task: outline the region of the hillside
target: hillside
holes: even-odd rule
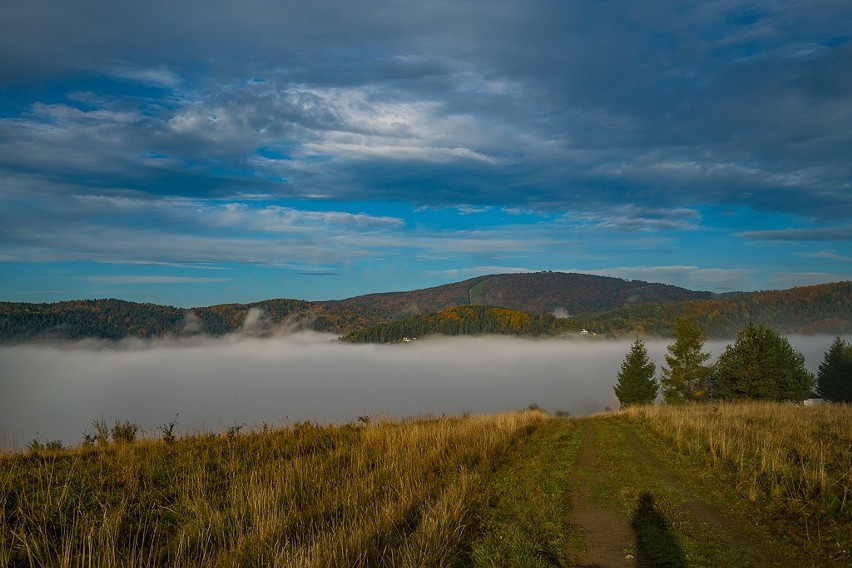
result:
[[[414,316],[401,320],[377,325],[354,331],[341,339],[355,343],[393,343],[415,338],[438,334],[451,336],[462,335],[496,334],[511,335],[554,335],[564,330],[566,321],[549,314],[532,315],[520,311],[497,307],[475,305],[477,306],[458,306],[432,314]]]
[[[532,313],[558,313],[572,316],[612,310],[650,302],[662,303],[712,298],[713,294],[709,292],[693,291],[669,285],[574,273],[541,272],[537,273],[504,274],[482,278],[470,287],[470,303],[500,306]]]
[[[111,299],[74,301],[43,304],[0,302],[0,341],[9,342],[37,339],[77,339],[89,337],[111,339],[204,333],[216,335],[245,331],[260,334],[273,332],[282,326],[343,334],[374,325],[437,312],[459,305],[488,304],[536,314],[556,311],[579,314],[615,309],[647,301],[663,302],[710,297],[710,293],[690,291],[672,286],[589,275],[543,272],[527,274],[509,274],[484,276],[436,287],[403,292],[370,294],[337,301],[311,302],[293,299],[276,299],[246,304],[226,304],[188,309]]]
[[[824,334],[852,333],[852,281],[848,281],[774,291],[735,294],[720,298],[672,303],[649,303],[575,318],[573,323],[594,332],[621,335],[637,331],[653,335],[666,336],[670,334],[677,317],[684,314],[694,316],[709,337],[731,337],[749,322],[767,325],[783,333]]]
[[[404,322],[415,316],[430,316],[419,323],[408,322],[404,325],[425,325],[433,315],[457,306],[486,305],[523,312],[532,319],[541,314],[570,316],[569,329],[585,328],[600,333],[622,335],[636,331],[665,336],[670,334],[676,317],[683,313],[693,313],[711,336],[731,336],[748,321],[768,324],[785,333],[847,333],[852,331],[852,281],[778,291],[742,293],[719,296],[706,292],[695,292],[673,286],[579,274],[542,272],[485,276],[446,285],[411,291],[364,295],[343,300],[314,302],[295,299],[275,299],[247,304],[226,304],[188,309],[110,299],[73,301],[41,304],[0,302],[0,342],[61,339],[181,336],[198,334],[219,335],[239,332],[265,336],[284,330],[308,329],[345,335],[381,324]],[[460,333],[483,333],[475,330]]]

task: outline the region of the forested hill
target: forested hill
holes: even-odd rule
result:
[[[238,332],[263,335],[285,329],[310,329],[343,335],[379,324],[403,321],[413,316],[438,313],[460,305],[488,305],[534,314],[569,316],[569,328],[619,335],[640,331],[663,336],[670,335],[675,318],[682,313],[693,313],[711,336],[732,335],[748,321],[768,324],[785,333],[852,333],[852,281],[778,291],[716,296],[707,292],[694,292],[672,286],[588,275],[544,272],[485,276],[443,286],[413,291],[366,295],[338,301],[312,302],[293,299],[278,299],[246,304],[228,304],[188,309],[115,300],[86,300],[41,304],[0,302],[0,342],[17,342],[44,339],[151,337],[205,334],[218,335]]]
[[[373,326],[352,332],[341,339],[355,343],[393,343],[438,334],[451,336],[466,335],[494,334],[539,336],[544,335],[556,335],[566,330],[568,320],[557,318],[550,314],[540,314],[532,315],[524,312],[498,307],[477,305],[473,306],[456,306],[433,314],[412,316],[405,319]]]
[[[452,284],[407,292],[399,292],[361,296],[333,303],[363,313],[378,312],[391,319],[420,314],[428,314],[459,305],[492,305],[532,313],[554,313],[576,315],[606,311],[648,302],[668,302],[705,299],[714,296],[709,292],[697,292],[669,285],[583,274],[555,272],[539,272],[483,276]]]
[[[77,339],[89,337],[108,339],[181,335],[202,333],[216,335],[238,332],[269,333],[284,326],[295,329],[304,328],[343,334],[374,325],[436,312],[459,305],[488,304],[533,313],[585,314],[648,302],[666,302],[710,297],[708,292],[694,292],[673,286],[579,274],[542,272],[484,276],[441,286],[411,291],[372,294],[336,301],[311,302],[291,299],[277,299],[245,304],[227,304],[189,309],[129,302],[114,299],[73,301],[42,304],[0,302],[0,342],[28,341],[34,339]]]
[[[852,333],[852,281],[847,281],[775,291],[768,291],[736,294],[712,299],[671,303],[652,303],[573,318],[573,323],[595,332],[621,335],[638,331],[654,335],[669,336],[679,315],[692,315],[710,337],[731,337],[749,322],[767,325],[782,333],[829,334]]]
[[[852,281],[784,290],[737,294],[720,298],[661,303],[645,303],[616,310],[563,319],[549,314],[533,315],[510,309],[482,306],[462,306],[423,316],[413,316],[405,319],[373,326],[350,333],[343,340],[359,343],[366,342],[391,343],[435,334],[448,335],[472,335],[488,333],[519,335],[555,335],[583,330],[603,335],[620,336],[641,333],[658,336],[670,336],[678,316],[689,315],[695,318],[709,337],[732,337],[749,322],[764,324],[784,333],[827,334],[852,333]]]

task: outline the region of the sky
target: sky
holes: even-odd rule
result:
[[[852,5],[847,1],[661,1],[625,2],[553,0],[460,1],[222,0],[184,1],[8,0],[0,4],[0,300],[34,302],[109,297],[189,307],[272,298],[337,299],[370,292],[417,289],[490,273],[544,270],[574,271],[667,283],[709,291],[774,289],[852,278]]]

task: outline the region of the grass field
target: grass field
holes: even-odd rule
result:
[[[505,414],[322,426],[305,422],[286,429],[185,436],[170,442],[160,439],[0,455],[0,566],[576,566],[602,564],[592,543],[598,529],[608,541],[612,524],[622,523],[629,542],[614,553],[635,556],[647,565],[693,566],[734,565],[847,565],[852,559],[850,407],[809,408],[753,404],[716,406],[646,407],[579,420],[551,417],[537,409]]]
[[[682,454],[698,461],[710,475],[730,482],[745,502],[760,509],[765,515],[779,520],[785,537],[806,548],[817,548],[827,556],[848,559],[852,564],[852,405],[830,405],[802,407],[781,403],[750,402],[734,404],[635,407],[621,413]]]

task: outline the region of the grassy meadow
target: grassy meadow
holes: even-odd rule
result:
[[[487,417],[469,417],[339,426],[300,424],[283,430],[221,436],[192,436],[172,442],[146,441],[2,457],[0,469],[0,566],[226,566],[249,565],[288,566],[353,566],[357,565],[446,566],[462,560],[476,510],[482,506],[484,477],[514,441],[525,436],[547,419],[545,413],[530,411]]]
[[[852,405],[834,404],[806,407],[789,404],[753,401],[744,403],[695,404],[677,406],[645,406],[628,408],[619,412],[679,453],[699,462],[706,470],[707,475],[731,484],[738,495],[761,515],[778,520],[785,537],[804,547],[820,549],[827,556],[852,560]]]
[[[719,485],[718,497],[745,511],[752,522],[775,537],[793,540],[817,565],[841,565],[852,558],[852,407],[835,405],[809,408],[755,403],[749,404],[640,407],[586,419],[556,418],[536,409],[490,416],[466,416],[336,425],[298,423],[288,428],[189,435],[175,438],[101,443],[70,449],[42,448],[0,456],[0,566],[557,566],[574,565],[575,552],[583,549],[583,528],[572,519],[572,496],[583,483],[601,485],[599,494],[624,500],[618,507],[629,513],[647,493],[642,479],[617,472],[626,455],[635,463],[638,448],[652,449],[691,488]],[[580,447],[591,439],[582,432],[593,427],[599,433],[598,466],[604,475],[578,474]],[[677,499],[667,499],[662,511],[673,531],[685,526]],[[609,432],[635,432],[645,446],[625,445]],[[702,556],[701,537],[694,548],[685,547],[685,559]],[[713,565],[712,560],[684,565]]]

